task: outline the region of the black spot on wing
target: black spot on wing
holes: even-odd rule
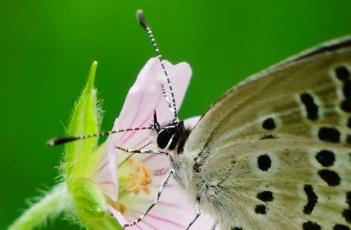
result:
[[[345,99],[341,102],[340,107],[344,112],[346,112],[350,113],[351,111],[351,85],[350,72],[346,67],[342,66],[338,67],[337,67],[335,71],[337,78],[342,81],[343,86],[342,87],[342,91],[344,98]]]
[[[351,191],[350,191],[346,193],[346,202],[351,210]]]
[[[344,112],[351,112],[351,99],[346,99],[342,101],[340,106],[341,108]]]
[[[200,166],[202,166],[198,163],[196,161],[193,165],[193,171],[199,173],[200,171]]]
[[[337,129],[328,127],[321,127],[319,130],[318,135],[319,139],[323,141],[335,143],[339,143],[340,141],[340,133]]]
[[[303,228],[303,230],[320,230],[321,228],[321,226],[316,223],[309,221],[305,222],[304,222],[302,226]]]
[[[332,166],[334,164],[335,160],[335,155],[332,151],[326,150],[322,150],[318,152],[315,157],[316,159],[322,166],[327,167]]]
[[[351,128],[351,118],[348,118],[347,125],[348,128]]]
[[[351,80],[345,80],[343,83],[343,94],[346,99],[351,99]]]
[[[340,81],[344,81],[349,79],[350,77],[350,73],[348,69],[346,68],[348,67],[343,66],[339,66],[335,68],[335,72],[336,76]]]
[[[278,138],[272,135],[264,135],[264,136],[259,139],[261,140],[274,139]]]
[[[346,142],[349,144],[351,144],[351,135],[347,135],[346,138]]]
[[[351,223],[351,210],[349,209],[345,209],[342,214],[342,215],[348,223]]]
[[[270,202],[274,200],[273,193],[270,191],[263,191],[259,193],[255,196],[259,199],[264,202]]]
[[[333,228],[333,230],[349,230],[351,229],[347,226],[340,224],[335,224]]]
[[[334,171],[326,169],[323,169],[318,171],[319,176],[330,186],[336,186],[340,184],[341,179],[339,175]]]
[[[271,166],[272,162],[271,159],[268,154],[265,154],[258,156],[257,160],[258,168],[263,171],[267,171]]]
[[[243,230],[243,228],[239,227],[231,227],[231,229],[229,230]]]
[[[265,119],[262,123],[262,128],[268,130],[272,130],[276,128],[276,125],[274,119],[270,117],[270,118]]]
[[[303,93],[300,95],[300,99],[304,105],[307,113],[307,118],[314,121],[318,119],[318,106],[315,102],[314,99],[311,94],[307,93]]]
[[[311,214],[318,200],[318,198],[314,191],[312,186],[310,185],[305,185],[304,188],[305,193],[307,197],[307,202],[305,206],[304,207],[303,212],[306,214]]]
[[[268,212],[267,211],[266,209],[267,209],[265,205],[256,205],[255,208],[255,213],[259,214],[264,215]]]

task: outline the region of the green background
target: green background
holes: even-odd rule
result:
[[[1,95],[0,132],[1,153],[0,168],[0,229],[6,228],[20,213],[26,207],[25,199],[39,194],[38,189],[49,189],[57,179],[57,167],[60,161],[62,148],[47,149],[45,142],[50,137],[63,134],[63,128],[67,121],[69,113],[85,82],[91,62],[98,59],[97,84],[105,112],[103,129],[109,129],[118,114],[126,94],[136,75],[146,61],[154,54],[145,34],[135,21],[135,9],[143,8],[159,42],[161,50],[166,58],[174,62],[185,60],[189,62],[193,69],[193,78],[180,114],[183,118],[201,113],[218,97],[226,90],[245,77],[297,52],[326,40],[351,33],[351,0],[343,0],[254,1],[219,1],[190,0],[173,1],[69,0],[54,1],[42,0],[33,1],[25,0],[0,0],[0,91]],[[63,221],[49,222],[48,229],[77,229],[76,225],[67,227],[67,223]]]

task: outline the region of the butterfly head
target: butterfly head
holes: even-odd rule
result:
[[[162,149],[174,150],[177,145],[179,140],[179,136],[184,125],[182,121],[176,121],[178,122],[171,123],[166,126],[161,128],[158,133],[157,142],[158,147]]]
[[[183,146],[188,135],[189,131],[187,131],[184,125],[184,122],[177,119],[175,119],[171,122],[164,126],[160,125],[157,119],[156,110],[154,113],[154,119],[152,127],[157,133],[157,144],[160,149],[169,150],[173,152],[180,153],[182,152]]]

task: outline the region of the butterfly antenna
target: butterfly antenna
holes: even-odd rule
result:
[[[116,130],[109,131],[96,133],[94,134],[88,134],[76,136],[69,136],[57,137],[50,139],[47,143],[47,145],[51,147],[60,145],[76,141],[90,138],[104,136],[109,136],[109,135],[123,132],[134,131],[147,130],[151,130],[155,128],[151,126],[152,127],[146,127],[132,128]]]
[[[175,98],[173,88],[167,71],[164,65],[163,61],[163,57],[161,53],[155,38],[151,29],[151,28],[146,20],[142,10],[138,9],[140,10],[137,10],[136,15],[137,19],[144,30],[146,31],[149,38],[154,48],[156,55],[160,61],[161,67],[163,71],[166,78],[169,90],[171,94],[172,102],[172,104],[171,104],[167,94],[162,84],[163,95],[171,111],[174,115],[174,119],[177,119],[177,111]]]

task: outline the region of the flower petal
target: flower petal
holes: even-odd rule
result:
[[[167,93],[168,87],[167,82],[162,69],[158,58],[151,58],[145,65],[139,74],[134,84],[130,89],[126,98],[118,120],[116,119],[113,130],[142,127],[146,127],[153,123],[153,114],[156,110],[159,123],[167,123],[173,119],[173,115],[163,97],[161,83],[165,86]],[[118,182],[116,172],[116,159],[119,154],[124,154],[120,151],[116,151],[115,147],[118,146],[130,149],[139,149],[150,143],[154,140],[154,136],[150,130],[142,130],[140,131],[131,131],[110,135],[107,141],[106,152],[94,175],[94,180],[101,185],[101,188],[107,196],[116,201],[118,197]],[[174,65],[164,60],[165,67],[168,72],[172,85],[175,90],[174,94],[177,106],[179,108],[183,99],[191,77],[191,67],[185,62]],[[152,145],[147,147],[152,150]]]
[[[142,69],[137,78],[134,84],[129,91],[119,117],[119,122],[114,124],[113,130],[151,126],[149,125],[153,124],[153,115],[156,110],[158,122],[161,124],[167,123],[173,120],[173,115],[163,97],[162,90],[162,83],[165,87],[166,92],[170,95],[166,79],[165,77],[158,58],[151,58]],[[176,65],[173,65],[167,61],[164,61],[165,68],[168,72],[171,83],[175,90],[174,92],[177,108],[179,108],[183,99],[191,77],[191,67],[186,63],[180,63]],[[112,147],[119,145],[131,149],[137,149],[141,147],[152,140],[152,136],[149,131],[131,131],[122,133],[118,135],[112,135],[109,139],[109,143],[111,143]]]
[[[107,196],[114,201],[116,201],[118,197],[118,180],[116,172],[117,172],[117,157],[114,153],[106,151],[106,147],[105,145],[101,147],[105,152],[102,157],[102,158],[97,166],[93,171],[93,173],[92,177],[95,183],[99,185],[100,188],[103,192]]]

